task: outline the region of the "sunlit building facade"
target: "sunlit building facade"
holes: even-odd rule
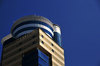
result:
[[[60,27],[57,25],[52,23],[51,21],[44,17],[40,16],[39,16],[29,15],[31,16],[26,16],[19,19],[14,23],[11,29],[11,33],[2,39],[2,41],[1,41],[3,45],[2,56],[2,60],[1,65],[4,66],[65,66],[64,57],[64,51],[61,44],[61,34]]]

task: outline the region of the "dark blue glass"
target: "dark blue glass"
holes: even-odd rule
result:
[[[49,66],[49,63],[48,63],[41,58],[39,56],[38,60],[40,65],[43,66]]]
[[[45,54],[39,50],[38,51],[39,54],[37,55],[42,58],[42,59],[48,63],[49,63],[49,57]]]
[[[56,43],[60,46],[62,47],[61,42],[61,35],[59,33],[55,32],[54,33],[54,38],[53,38]]]

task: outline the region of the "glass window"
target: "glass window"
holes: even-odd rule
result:
[[[45,36],[41,35],[42,38],[45,38],[43,37]]]
[[[52,51],[53,52],[54,52],[53,48]]]
[[[40,65],[43,66],[49,66],[49,63],[46,63],[43,59],[39,57],[39,59],[38,60]]]
[[[54,46],[52,43],[50,44],[53,46]]]
[[[39,55],[38,53],[39,57],[40,57],[48,63],[49,63],[49,57],[45,54],[39,50],[38,49]]]
[[[45,42],[41,41],[42,44],[45,44],[43,43]]]

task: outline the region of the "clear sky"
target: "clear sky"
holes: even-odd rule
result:
[[[66,66],[100,66],[99,63],[100,65],[100,0],[0,0],[0,40],[5,36],[10,33],[10,29],[12,25],[14,22],[15,21],[21,17],[27,15],[31,15],[33,14],[43,16],[51,20],[52,22],[61,26],[62,34],[62,41],[63,47],[65,51],[65,62]],[[1,48],[1,43],[0,46]],[[1,50],[0,52],[1,54]]]

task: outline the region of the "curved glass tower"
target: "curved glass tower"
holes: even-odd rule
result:
[[[33,30],[37,28],[41,28],[46,34],[52,38],[54,36],[53,31],[53,23],[44,17],[40,16],[36,16],[33,15],[29,16],[23,17],[16,21],[13,25],[11,29],[11,34],[12,32],[13,37],[18,38],[24,35],[25,34],[32,32]]]

